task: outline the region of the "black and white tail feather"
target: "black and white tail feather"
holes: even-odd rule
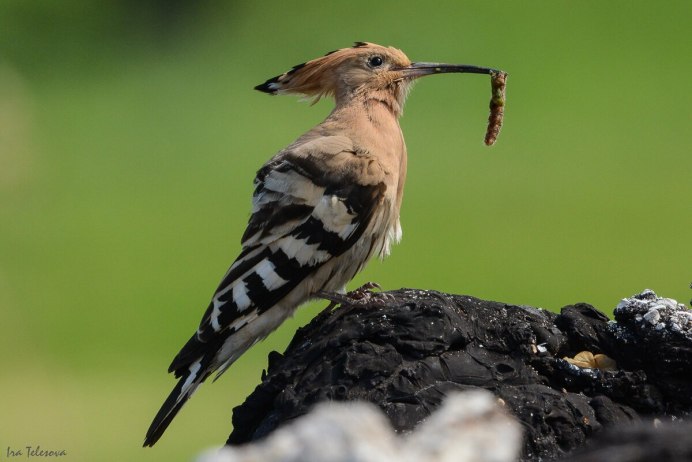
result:
[[[391,240],[398,239],[398,227],[393,233],[390,227],[389,207],[380,207],[384,199],[385,185],[381,183],[364,184],[354,167],[357,155],[350,139],[339,136],[329,136],[300,144],[281,152],[260,169],[255,180],[252,214],[242,240],[242,251],[219,285],[202,319],[198,329],[173,360],[169,369],[179,381],[160,409],[147,432],[144,446],[153,446],[192,394],[214,372],[219,376],[244,352],[275,329],[303,303],[314,297],[318,291],[339,291],[364,265],[373,254],[386,255]]]

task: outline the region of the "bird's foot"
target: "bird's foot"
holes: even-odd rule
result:
[[[367,282],[358,288],[345,294],[323,291],[317,293],[318,296],[331,302],[327,309],[331,309],[338,304],[363,305],[374,303],[379,303],[383,305],[388,301],[393,300],[392,296],[386,293],[380,292],[376,293],[371,290],[376,289],[381,289],[380,285],[374,282]]]

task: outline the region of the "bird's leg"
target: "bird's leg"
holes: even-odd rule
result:
[[[390,295],[382,293],[376,293],[372,292],[372,289],[381,289],[380,285],[374,282],[367,282],[358,288],[345,294],[323,291],[319,291],[316,295],[331,302],[328,309],[332,308],[337,304],[363,305],[378,301],[383,302],[392,298]]]

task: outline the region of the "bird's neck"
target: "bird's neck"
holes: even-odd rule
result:
[[[338,101],[336,106],[325,122],[328,126],[339,127],[347,133],[354,141],[361,142],[367,145],[384,143],[380,148],[393,149],[398,150],[403,148],[403,139],[398,120],[400,112],[400,106],[394,98],[387,98],[382,95],[365,95],[346,100]]]
[[[386,173],[387,191],[391,205],[395,211],[392,220],[398,223],[398,212],[401,202],[407,167],[407,154],[403,134],[400,127],[398,119],[401,113],[402,104],[392,95],[370,93],[360,98],[337,101],[337,105],[328,118],[318,127],[316,132],[323,136],[327,133],[336,133],[347,136],[352,140],[358,152],[378,161]]]
[[[403,108],[402,105],[398,98],[389,91],[379,91],[369,93],[363,96],[362,100],[365,108],[372,117],[390,117],[396,120],[401,116]]]
[[[369,131],[373,129],[379,132],[400,132],[398,120],[401,114],[402,106],[397,98],[389,92],[379,91],[373,92],[352,94],[347,97],[336,99],[336,106],[328,119],[338,120],[358,131]]]

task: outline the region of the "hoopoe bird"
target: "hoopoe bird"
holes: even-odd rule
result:
[[[144,446],[153,446],[192,394],[214,372],[219,376],[249,348],[272,332],[302,304],[314,298],[326,298],[345,291],[345,287],[375,254],[382,258],[389,254],[391,245],[401,239],[400,211],[407,168],[407,153],[399,121],[407,94],[416,78],[439,73],[468,73],[489,74],[495,70],[476,66],[418,62],[413,64],[401,50],[358,41],[353,47],[341,49],[299,65],[254,88],[268,94],[294,94],[317,100],[323,97],[334,97],[335,107],[325,120],[278,153],[260,168],[255,178],[251,217],[242,238],[242,250],[221,281],[196,331],[173,360],[168,370],[179,380],[155,417],[146,435]]]

